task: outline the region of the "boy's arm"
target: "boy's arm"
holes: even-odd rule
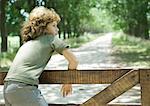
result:
[[[76,70],[78,63],[78,62],[74,54],[68,49],[64,49],[62,53],[65,58],[66,58],[69,63],[68,65],[68,69],[69,71],[74,70]],[[67,96],[67,95],[72,93],[72,84],[63,84],[61,90],[62,94],[64,97]]]
[[[78,63],[77,59],[73,53],[68,49],[64,49],[62,53],[63,55],[69,63],[68,66],[68,70],[75,70],[77,67]]]

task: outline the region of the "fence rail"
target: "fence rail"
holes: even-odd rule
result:
[[[60,104],[49,104],[49,106],[142,106],[150,106],[150,94],[149,96],[150,90],[150,69],[99,69],[95,70],[80,70],[76,71],[58,70],[44,70],[40,78],[40,83],[43,84],[60,84],[64,83],[81,84],[110,84],[110,85],[100,92],[82,104],[70,104],[66,105]],[[140,84],[141,88],[141,104],[116,104],[118,103],[113,104],[109,104],[110,100],[111,101],[136,85],[136,84]],[[3,84],[3,80],[7,72],[4,72],[4,70],[0,71],[0,84]]]

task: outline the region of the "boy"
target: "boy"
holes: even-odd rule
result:
[[[39,89],[38,90],[39,79],[38,79],[43,71],[43,70],[50,59],[54,51],[58,52],[58,53],[63,55],[68,61],[69,62],[68,67],[69,70],[76,70],[78,63],[76,58],[72,52],[68,49],[68,45],[67,45],[62,41],[54,35],[57,35],[59,30],[57,27],[58,22],[59,23],[60,19],[59,15],[52,9],[50,10],[42,6],[41,7],[37,7],[32,10],[29,16],[29,18],[24,24],[22,28],[21,33],[22,39],[24,43],[19,49],[16,55],[5,79],[4,80],[4,92],[5,106],[48,106]],[[64,84],[61,89],[63,96],[66,96],[71,93],[72,89],[72,88],[71,84]]]

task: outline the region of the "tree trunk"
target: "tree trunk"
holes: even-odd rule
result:
[[[62,26],[63,30],[63,39],[66,39],[66,30],[65,21],[66,21],[64,17],[62,20],[62,24],[63,28]]]
[[[149,39],[148,26],[147,20],[142,20],[144,21],[140,21],[134,31],[134,35],[138,37],[144,38],[145,39]]]
[[[138,24],[137,24],[136,28],[137,27],[135,31],[135,35],[142,38],[147,39],[149,39],[149,34],[148,21],[147,17],[148,7],[148,2],[144,2],[144,4],[143,2],[141,8],[142,8],[140,12],[142,14],[139,14],[139,17],[137,19]]]
[[[71,34],[71,28],[70,21],[71,20],[67,19],[67,24],[66,28],[67,26],[67,31],[68,37],[66,38],[70,38]]]
[[[6,0],[0,0],[0,3],[1,7],[0,5],[1,9],[1,15],[0,13],[1,17],[0,15],[1,19],[0,18],[1,22],[0,24],[1,28],[1,39],[2,37],[1,50],[3,52],[7,52],[7,36],[6,32],[5,19],[6,21],[5,17],[6,19],[5,14],[5,10]]]
[[[63,39],[66,39],[66,31],[64,29],[63,34]]]
[[[58,35],[59,33],[59,38],[61,38],[61,30],[59,29]]]
[[[140,6],[141,7],[137,9],[138,15],[134,14],[134,19],[137,23],[132,22],[128,21],[130,22],[126,21],[128,22],[128,26],[127,30],[124,31],[127,33],[127,34],[142,38],[147,39],[149,39],[150,38],[149,35],[149,28],[147,16],[148,8],[148,2],[144,1],[146,2],[142,2]],[[130,12],[130,9],[129,10]]]

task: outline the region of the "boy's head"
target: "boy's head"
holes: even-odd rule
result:
[[[57,24],[59,23],[60,19],[59,15],[52,9],[48,9],[42,6],[38,7],[35,7],[31,12],[29,15],[28,21],[24,23],[21,31],[22,38],[24,42],[28,41],[32,39],[34,39],[39,36],[41,35],[45,35],[43,34],[47,33],[52,35],[56,35],[58,32]]]
[[[47,23],[50,22],[56,21],[58,23],[60,21],[60,17],[59,16],[54,10],[55,9],[49,9],[42,6],[38,7],[35,7],[31,12],[29,16],[29,21],[34,22],[38,22],[43,21]]]

